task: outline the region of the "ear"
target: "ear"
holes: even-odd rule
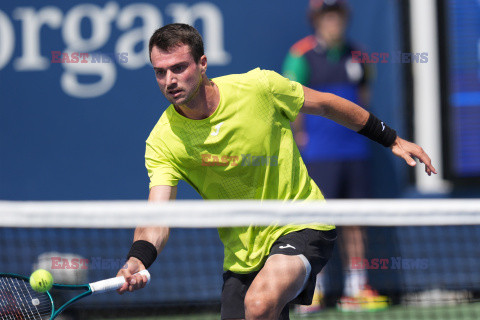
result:
[[[206,55],[202,55],[204,56],[201,56],[199,63],[203,74],[205,74],[207,69],[207,59]]]

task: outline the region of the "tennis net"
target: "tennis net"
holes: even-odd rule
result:
[[[180,201],[158,204],[147,203],[142,201],[18,202],[0,201],[0,271],[28,275],[36,268],[50,269],[57,283],[74,284],[84,283],[114,276],[124,263],[133,238],[133,230],[136,225],[169,225],[172,229],[167,246],[150,269],[152,280],[148,287],[133,294],[105,294],[81,301],[66,314],[67,319],[136,319],[219,319],[223,250],[216,228],[220,227],[317,222],[338,225],[340,233],[338,244],[322,278],[322,300],[320,312],[306,314],[310,319],[480,319],[480,200],[423,199],[419,200],[333,200],[326,203],[308,202],[287,203],[272,201]],[[355,300],[346,299],[344,279],[351,271],[366,274],[372,296]],[[365,252],[363,256],[348,256],[347,230],[361,226]],[[307,311],[291,306],[291,319],[305,316]]]

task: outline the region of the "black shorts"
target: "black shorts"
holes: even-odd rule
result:
[[[310,229],[299,230],[282,236],[272,245],[269,256],[276,254],[295,255],[303,254],[310,263],[312,269],[307,283],[304,290],[290,303],[298,304],[311,305],[316,281],[316,276],[326,264],[332,253],[337,234],[335,229],[327,231],[321,231]],[[244,300],[248,289],[258,272],[246,274],[238,274],[228,271],[223,274],[224,283],[222,288],[221,305],[221,319],[245,319]],[[281,312],[280,319],[284,320],[289,319],[289,309],[288,305]]]

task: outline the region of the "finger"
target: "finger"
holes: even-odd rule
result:
[[[132,280],[134,277],[131,275],[127,276],[124,276],[125,282],[126,285],[130,285]]]
[[[148,281],[147,277],[146,276],[142,276],[143,280],[143,283],[142,287],[143,289],[146,285]]]
[[[424,151],[422,148],[419,148],[418,154],[417,157],[418,158],[420,162],[424,163],[426,167],[426,170],[427,174],[431,175],[432,172],[436,174],[437,173],[431,162],[431,160],[429,156]]]
[[[435,173],[436,175],[435,169],[431,164],[427,164],[426,162],[425,167],[425,171],[430,177],[432,173]]]
[[[143,288],[145,285],[145,280],[143,276],[139,274],[135,275],[135,280],[134,289],[137,290]]]
[[[133,285],[133,289],[136,290],[140,289],[142,281],[141,276],[137,275],[135,275],[129,283]]]
[[[138,284],[138,288],[140,289],[144,288],[146,283],[145,281],[145,277],[141,275],[140,274]]]
[[[117,276],[123,276],[125,280],[125,283],[118,289],[117,290],[118,293],[121,294],[125,293],[128,289],[128,280],[131,276],[131,274],[128,269],[123,269],[123,268],[118,271]]]
[[[427,166],[429,167],[429,169],[432,173],[437,174],[437,172],[435,168],[434,168],[432,164],[431,164]]]
[[[425,170],[430,176],[431,174],[432,173],[437,174],[436,170],[432,164],[430,159],[427,155],[427,159],[424,159],[423,161],[425,165]]]
[[[136,289],[135,286],[137,283],[137,281],[135,277],[136,276],[132,276],[130,280],[128,280],[128,290],[129,292],[133,292]]]
[[[117,288],[117,292],[122,295],[122,294],[126,292],[128,288],[128,284],[126,283],[124,283],[118,290]]]
[[[430,177],[432,173],[433,172],[429,169],[431,168],[427,168],[429,167],[425,165],[425,171]]]
[[[408,165],[413,167],[416,166],[416,163],[414,159],[407,154],[406,153],[402,155],[403,159],[407,162]]]
[[[134,277],[133,275],[129,281],[128,280],[129,285],[135,285],[137,282],[135,275]]]
[[[121,288],[120,288],[116,290],[118,294],[122,295],[124,292],[125,291]]]
[[[419,160],[420,162],[425,164],[425,171],[430,177],[432,173],[433,173],[437,174],[436,170],[431,163],[431,159],[425,154],[419,156]]]
[[[131,277],[133,278],[128,283],[132,286],[133,290],[137,290],[143,288],[144,284],[142,283],[144,282],[142,276],[138,274],[135,275]]]

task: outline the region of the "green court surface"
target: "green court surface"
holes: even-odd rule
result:
[[[414,307],[392,306],[385,310],[372,312],[341,312],[333,308],[316,313],[307,315],[301,315],[291,312],[290,317],[293,320],[333,319],[338,320],[363,319],[370,319],[374,320],[387,319],[403,320],[440,319],[458,320],[463,319],[467,320],[480,319],[480,302],[472,303],[449,306],[423,307]],[[168,319],[175,320],[219,320],[221,315],[213,313],[207,313],[205,314],[177,315],[160,316],[154,316],[138,318],[114,318],[118,320],[164,320]],[[91,320],[108,320],[105,318],[91,318]]]

